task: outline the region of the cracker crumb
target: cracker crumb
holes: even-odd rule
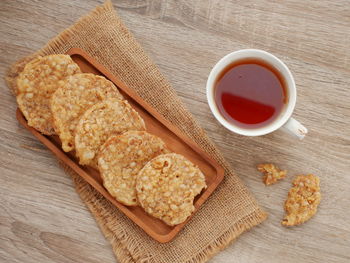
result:
[[[276,166],[275,165],[270,163],[271,164],[259,164],[257,167],[258,170],[263,173],[263,182],[267,185],[275,184],[278,181],[286,177],[287,173],[287,170],[281,170]]]

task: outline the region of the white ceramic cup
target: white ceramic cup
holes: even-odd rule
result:
[[[206,86],[207,98],[210,109],[217,120],[225,127],[229,130],[236,133],[247,136],[258,136],[267,134],[281,128],[283,130],[302,140],[307,133],[307,129],[299,122],[293,118],[291,116],[295,107],[297,94],[294,78],[286,65],[279,59],[275,56],[265,51],[254,49],[244,49],[242,50],[236,51],[229,54],[224,57],[214,66],[209,75]],[[218,75],[229,65],[239,60],[245,59],[247,58],[255,58],[266,62],[271,65],[277,70],[279,71],[284,78],[286,83],[286,88],[288,95],[288,100],[282,111],[275,120],[265,126],[257,128],[242,128],[226,120],[219,111],[215,101],[214,90]]]

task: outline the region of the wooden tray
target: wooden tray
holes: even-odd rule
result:
[[[147,131],[162,138],[170,150],[183,155],[194,163],[197,164],[205,176],[207,187],[196,198],[194,202],[195,208],[193,215],[220,183],[224,176],[224,169],[196,144],[182,133],[180,130],[168,121],[133,91],[122,82],[117,77],[113,75],[103,66],[81,49],[73,48],[67,52],[80,67],[83,72],[92,73],[102,75],[113,82],[119,89],[122,94],[145,121]],[[103,186],[101,177],[95,169],[79,165],[73,153],[66,153],[61,150],[61,142],[57,136],[47,136],[43,135],[34,129],[28,126],[26,120],[19,109],[16,114],[18,121],[51,150],[55,156],[69,166],[115,206],[119,208],[122,212],[154,239],[162,243],[168,242],[173,239],[190,219],[189,217],[184,223],[172,227],[167,225],[160,220],[148,215],[141,207],[129,207],[120,203],[109,194]]]

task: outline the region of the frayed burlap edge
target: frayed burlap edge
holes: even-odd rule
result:
[[[108,239],[119,262],[125,263],[130,262],[149,262],[148,257],[143,254],[133,240],[121,229],[117,233],[112,231],[105,223],[104,216],[99,210],[96,202],[103,197],[82,179],[72,170],[64,164],[60,163],[66,173],[72,177],[77,191],[83,201],[90,210],[104,235]],[[111,1],[107,1],[104,5],[98,7],[87,15],[82,17],[73,25],[62,32],[57,36],[51,40],[40,50],[31,55],[20,60],[11,67],[9,69],[5,77],[7,83],[12,92],[16,95],[16,79],[18,73],[22,71],[25,64],[36,56],[50,54],[55,47],[61,45],[74,34],[79,32],[84,26],[86,17],[102,13],[107,10],[114,10]],[[195,255],[187,262],[192,263],[198,263],[207,261],[220,251],[224,249],[229,245],[242,233],[259,224],[267,218],[267,214],[258,207],[254,212],[243,218],[219,237],[204,249]]]

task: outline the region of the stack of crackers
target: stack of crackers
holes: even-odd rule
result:
[[[74,151],[81,165],[87,165],[98,169],[103,180],[103,184],[112,196],[125,205],[130,206],[140,205],[147,213],[162,220],[167,224],[172,226],[184,222],[194,210],[193,199],[206,187],[205,178],[200,169],[182,155],[171,152],[160,138],[147,132],[144,121],[141,117],[123,97],[115,85],[104,77],[87,73],[82,73],[78,65],[67,55],[58,54],[37,58],[28,63],[17,78],[16,97],[19,106],[29,125],[46,135],[58,135],[62,143],[62,149],[66,152]]]

